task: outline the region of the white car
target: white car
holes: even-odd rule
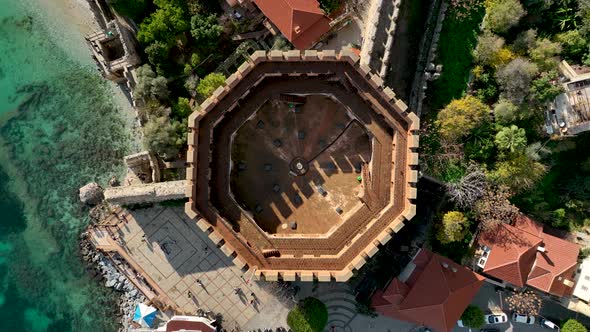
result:
[[[515,313],[512,316],[512,320],[515,322],[532,325],[535,323],[535,317],[533,316],[524,315]]]
[[[485,315],[485,320],[486,324],[495,324],[506,323],[508,320],[507,315],[504,313],[498,313],[494,314],[491,314]]]
[[[540,325],[546,328],[555,330],[556,331],[560,331],[560,328],[554,323],[544,318],[541,318],[539,322],[540,322]]]

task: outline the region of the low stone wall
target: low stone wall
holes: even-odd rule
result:
[[[434,0],[435,5],[431,7],[427,24],[427,29],[421,42],[419,58],[414,79],[409,103],[409,107],[419,116],[421,115],[423,102],[424,101],[428,82],[439,78],[442,67],[434,64],[438,47],[438,43],[448,4],[442,0]]]
[[[186,198],[185,189],[187,185],[187,181],[183,180],[178,181],[174,181],[128,186],[107,188],[104,193],[105,201],[112,204],[123,205],[127,205],[145,203],[155,203],[170,200],[176,200]]]

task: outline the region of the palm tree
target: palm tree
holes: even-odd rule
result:
[[[510,127],[504,127],[497,133],[495,138],[495,142],[499,149],[503,150],[507,150],[512,153],[523,150],[526,146],[527,142],[525,129],[519,128],[515,125],[511,125]]]

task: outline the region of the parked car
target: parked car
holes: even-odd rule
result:
[[[481,329],[480,332],[500,332],[500,330],[499,329],[491,328],[483,328],[485,329]]]
[[[493,324],[506,323],[508,320],[507,315],[504,313],[498,313],[494,314],[491,314],[485,315],[485,320],[487,324]]]
[[[533,316],[524,315],[515,313],[512,316],[512,320],[515,322],[520,323],[527,324],[531,325],[535,323],[535,317]]]
[[[539,322],[541,326],[546,328],[555,330],[556,331],[560,331],[560,328],[554,323],[544,318],[540,318]]]
[[[457,326],[460,327],[465,327],[464,322],[463,324],[462,320],[458,320],[457,322]]]

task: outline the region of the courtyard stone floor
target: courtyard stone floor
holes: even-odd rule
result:
[[[252,276],[234,265],[196,225],[195,221],[188,218],[181,207],[166,207],[157,206],[150,208],[130,210],[131,218],[127,218],[128,222],[117,232],[127,252],[161,288],[176,305],[188,314],[195,314],[198,309],[221,314],[224,327],[229,330],[235,327],[262,328],[286,327],[286,317],[290,304],[286,301],[280,301],[265,283],[250,280]],[[236,294],[235,288],[239,288],[240,292]]]

